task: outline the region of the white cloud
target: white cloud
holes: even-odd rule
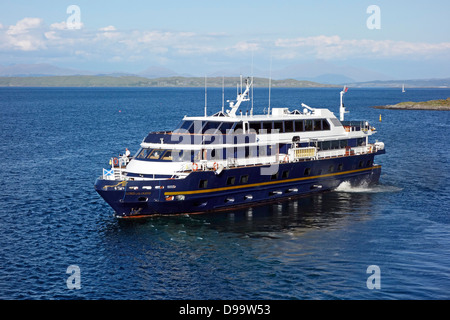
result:
[[[45,57],[50,64],[53,59],[100,63],[141,63],[146,64],[150,61],[163,63],[176,62],[182,67],[188,64],[200,64],[199,67],[232,61],[236,63],[251,63],[251,53],[255,52],[255,60],[265,59],[272,53],[274,58],[290,63],[295,60],[309,60],[313,59],[338,60],[355,58],[374,59],[404,58],[410,60],[415,59],[450,56],[450,42],[433,43],[366,39],[344,39],[336,35],[322,35],[310,37],[283,37],[273,40],[254,37],[247,40],[224,33],[198,32],[166,30],[121,30],[112,25],[96,29],[69,29],[65,21],[46,25],[41,18],[25,18],[12,25],[0,25],[0,51],[13,56],[20,52],[31,53],[36,57]]]
[[[25,18],[19,21],[18,21],[16,25],[13,25],[8,28],[7,34],[12,35],[16,35],[26,33],[30,31],[31,29],[35,29],[41,27],[43,22],[43,20],[39,18]]]
[[[104,32],[111,31],[116,31],[116,28],[113,26],[112,25],[102,28],[98,29],[101,31],[106,31]]]
[[[15,25],[9,26],[6,32],[1,32],[0,38],[2,39],[1,43],[0,48],[5,49],[25,51],[34,51],[45,48],[45,38],[42,33],[43,25],[43,20],[39,18],[25,18],[17,22]]]
[[[285,55],[295,58],[310,56],[320,59],[338,59],[355,57],[372,58],[389,58],[423,56],[446,53],[450,53],[450,42],[434,43],[421,43],[401,41],[386,40],[356,39],[342,39],[338,36],[326,36],[323,35],[314,37],[305,37],[282,39],[275,40],[275,46],[283,51]]]
[[[230,49],[235,50],[242,52],[247,52],[257,51],[261,46],[257,42],[253,42],[241,41],[237,43]]]
[[[59,30],[65,30],[67,29],[67,25],[66,21],[61,21],[63,22],[57,22],[50,25],[51,30],[52,29]]]

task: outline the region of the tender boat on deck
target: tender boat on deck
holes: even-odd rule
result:
[[[185,214],[217,211],[292,198],[332,190],[345,180],[353,184],[378,182],[382,166],[374,164],[374,156],[385,153],[383,142],[370,142],[368,138],[377,131],[365,121],[344,121],[345,108],[343,104],[343,98],[346,88],[341,92],[340,119],[327,109],[312,108],[302,103],[302,111],[285,108],[271,108],[265,114],[253,115],[253,107],[248,114],[236,114],[242,102],[250,101],[250,90],[254,82],[247,78],[245,91],[238,94],[236,100],[231,102],[227,111],[223,110],[210,116],[184,117],[181,122],[172,132],[151,132],[144,138],[137,153],[132,157],[111,158],[111,169],[103,169],[103,174],[95,181],[95,189],[113,209],[117,217],[140,217],[156,215]]]

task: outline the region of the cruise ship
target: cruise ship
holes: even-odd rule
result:
[[[344,121],[345,108],[343,102],[346,86],[340,93],[339,119],[329,109],[313,108],[303,103],[299,109],[279,108],[269,108],[262,114],[253,114],[253,102],[249,113],[238,112],[241,104],[251,102],[253,81],[250,77],[244,80],[245,88],[241,76],[241,91],[238,83],[236,100],[229,101],[229,107],[207,117],[205,104],[205,116],[185,117],[173,131],[151,131],[143,140],[137,153],[131,157],[126,155],[110,158],[111,167],[103,170],[103,174],[95,181],[95,190],[112,208],[117,218],[132,218],[154,216],[214,212],[285,200],[333,190],[345,181],[355,185],[363,183],[373,184],[378,182],[382,167],[374,162],[374,156],[386,153],[384,143],[378,141],[372,142],[370,138],[377,130],[366,121]]]

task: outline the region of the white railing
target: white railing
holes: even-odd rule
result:
[[[343,156],[346,154],[346,150],[344,149],[337,149],[335,150],[331,150],[319,151],[318,154],[318,158],[323,158],[338,157]]]
[[[231,158],[220,160],[202,160],[191,163],[187,162],[181,163],[179,168],[172,173],[172,178],[185,178],[191,171],[206,171],[210,170],[214,171],[218,174],[225,168],[236,167],[262,165],[269,165],[297,161],[302,161],[312,159],[321,159],[335,157],[339,157],[371,153],[384,148],[384,144],[370,144],[366,146],[362,146],[343,149],[325,150],[318,150],[314,147],[298,148],[293,148],[289,150],[289,154],[277,154],[273,155],[243,158]],[[126,166],[128,162],[123,159],[111,158],[111,169],[103,169],[103,180],[126,180],[127,176],[124,174],[126,170]]]

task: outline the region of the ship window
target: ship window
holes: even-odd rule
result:
[[[199,150],[193,150],[192,159],[191,161],[193,162],[201,160],[202,152]]]
[[[330,120],[332,124],[336,127],[342,127],[342,123],[336,118],[331,118]]]
[[[221,134],[227,134],[227,130],[230,130],[232,128],[233,124],[233,122],[223,122],[219,129]]]
[[[203,133],[213,134],[216,130],[216,129],[220,127],[221,122],[218,122],[208,121],[203,128]]]
[[[271,175],[271,180],[275,180],[278,179],[278,172],[276,173]]]
[[[321,149],[324,150],[329,150],[331,146],[331,142],[329,141],[325,141],[321,142]]]
[[[311,120],[305,120],[305,131],[312,131],[313,127],[313,121]]]
[[[172,150],[172,161],[191,161],[191,150]]]
[[[242,177],[241,175],[240,182],[241,183],[247,183],[249,178],[249,175],[243,175]]]
[[[369,167],[372,166],[373,162],[372,160],[368,160],[367,162],[367,166]]]
[[[277,151],[276,146],[268,145],[267,147],[267,151],[266,155],[268,156],[271,155],[275,155]]]
[[[163,150],[159,149],[154,149],[147,157],[147,159],[155,159],[153,160],[159,159],[163,152]]]
[[[322,130],[330,130],[330,125],[328,121],[326,120],[322,120]]]
[[[321,126],[321,122],[323,121],[320,120],[313,120],[314,127],[314,131],[318,131],[322,130]]]
[[[234,128],[234,132],[237,132],[238,130],[242,132],[243,129],[242,122],[238,122],[238,124],[237,122]]]
[[[332,141],[331,142],[331,149],[339,149],[339,140],[334,140]]]
[[[300,121],[295,121],[295,131],[297,132],[304,131],[303,121],[299,120]]]
[[[365,138],[357,138],[357,146],[364,146],[365,144]]]
[[[208,181],[207,179],[203,180],[204,179],[200,180],[199,184],[199,188],[207,188]]]
[[[285,128],[285,132],[294,132],[294,122],[292,121],[285,121],[284,124]]]
[[[233,176],[229,177],[227,179],[227,185],[234,185],[235,183],[235,177]]]
[[[172,150],[167,150],[164,154],[161,159],[164,160],[168,161],[172,161],[173,159],[172,154]]]
[[[356,147],[357,145],[357,139],[348,139],[348,146],[352,147]]]
[[[152,149],[150,149],[142,148],[136,157],[138,159],[145,159],[148,154],[148,153],[152,151]]]
[[[283,171],[282,174],[282,178],[284,178],[284,179],[289,177],[289,171],[287,170],[285,171]]]
[[[338,169],[336,170],[341,171],[343,170],[343,165],[341,162],[338,166]]]
[[[346,140],[340,140],[340,148],[344,148],[347,147],[348,143],[348,141]]]
[[[193,122],[194,121],[185,121],[181,124],[180,129],[183,129],[187,131],[191,132],[193,131],[189,131],[189,128],[192,126]]]
[[[312,168],[305,168],[304,173],[305,177],[306,176],[310,175],[311,169]]]
[[[185,122],[190,122],[191,124],[188,129],[186,129],[188,132],[192,134],[197,133],[201,133],[202,131],[202,129],[205,124],[206,123],[201,121],[195,120],[197,121],[187,121]],[[183,124],[181,128],[182,130],[183,128]]]
[[[333,172],[334,170],[334,165],[330,165],[328,171],[329,172]]]
[[[283,122],[279,121],[275,121],[274,124],[274,130],[278,130],[274,132],[282,133],[284,132],[283,127]]]
[[[252,132],[259,133],[259,131],[261,128],[261,123],[259,122],[250,122],[249,124],[250,128],[251,133]]]
[[[359,167],[362,168],[363,166],[363,161],[361,161],[363,160],[359,161]]]
[[[272,122],[263,122],[262,125],[263,130],[265,130],[265,133],[271,133],[272,131]]]

